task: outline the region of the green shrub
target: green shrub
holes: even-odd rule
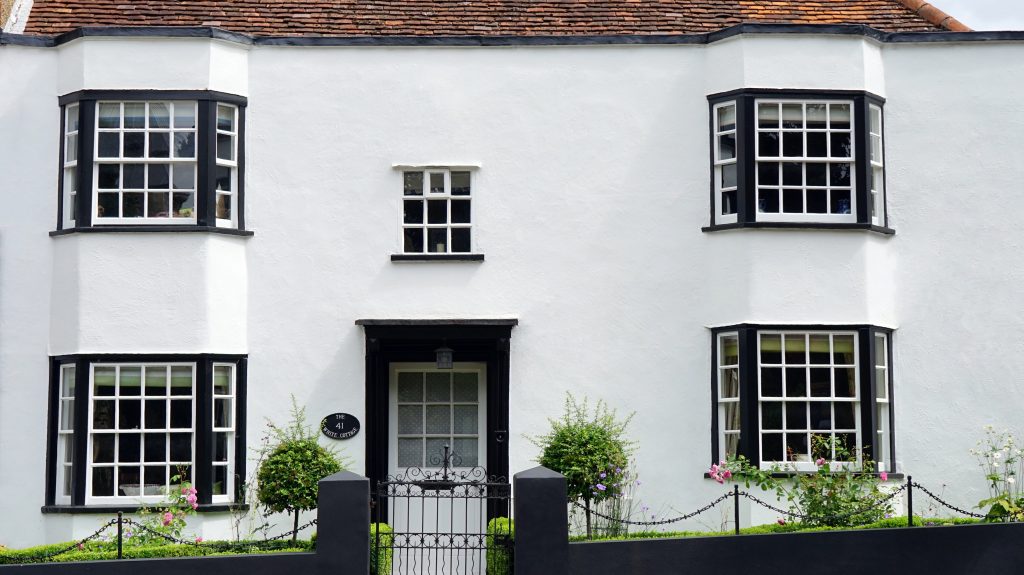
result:
[[[316,508],[318,495],[318,481],[343,469],[343,464],[335,453],[319,444],[316,430],[306,424],[305,409],[298,406],[293,396],[292,421],[283,429],[270,424],[271,430],[278,442],[261,464],[257,473],[257,500],[268,512],[288,512],[294,515],[292,541],[296,540],[300,512]]]
[[[310,544],[304,541],[293,542],[285,540],[274,541],[211,541],[196,545],[167,544],[144,546],[123,546],[122,558],[127,559],[191,557],[292,552],[309,552]],[[117,559],[116,541],[91,541],[59,555],[47,557],[50,553],[72,546],[74,542],[65,542],[28,548],[19,550],[5,550],[0,553],[0,564],[22,564],[27,563],[92,561]]]
[[[497,517],[488,521],[486,538],[487,558],[486,575],[506,575],[512,572],[512,552],[510,548],[514,539],[514,522],[506,517]]]
[[[586,398],[580,405],[571,394],[567,394],[564,414],[560,420],[549,420],[552,427],[549,433],[530,440],[541,449],[540,464],[565,476],[567,481],[568,496],[571,501],[582,500],[585,508],[587,535],[591,536],[591,502],[599,502],[620,495],[623,487],[621,480],[634,444],[625,438],[625,430],[632,417],[632,413],[620,422],[615,413],[600,400],[591,414]]]
[[[370,558],[370,573],[374,575],[383,575],[390,574],[392,568],[393,546],[394,540],[392,527],[385,523],[371,523],[370,528],[370,545],[371,549]],[[376,546],[376,552],[373,551]]]

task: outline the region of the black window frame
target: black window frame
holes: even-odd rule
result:
[[[881,461],[882,450],[875,440],[869,445],[864,437],[877,437],[876,405],[877,401],[876,356],[874,341],[876,334],[884,334],[888,340],[886,352],[889,431],[888,436],[888,456],[885,460],[886,470],[891,473],[896,470],[893,358],[893,329],[868,324],[826,325],[744,324],[711,328],[711,463],[718,463],[720,459],[719,398],[719,356],[718,341],[721,334],[736,333],[738,338],[739,378],[740,437],[737,452],[755,466],[760,465],[760,430],[758,416],[759,408],[757,388],[758,374],[757,336],[762,331],[820,332],[824,333],[842,331],[857,332],[860,403],[860,425],[862,442],[866,444],[864,455],[877,463]],[[864,409],[869,401],[872,409]]]
[[[885,187],[886,169],[882,170],[883,177],[881,225],[872,223],[869,182],[870,162],[868,151],[870,108],[873,104],[882,110],[882,158],[885,166],[885,98],[863,90],[764,89],[752,88],[716,93],[708,96],[710,157],[709,225],[701,229],[706,232],[743,228],[838,229],[863,229],[891,236],[896,233],[889,225]],[[847,223],[796,221],[757,221],[755,137],[756,139],[756,101],[761,98],[801,101],[844,99],[852,101],[855,114],[852,128],[855,154],[854,170],[855,176],[854,196],[857,209],[855,222]],[[717,223],[715,173],[715,106],[735,101],[736,109],[737,222]]]
[[[58,176],[58,206],[56,230],[50,233],[54,236],[78,232],[208,232],[247,236],[253,235],[245,227],[245,142],[247,97],[211,90],[80,90],[59,97],[60,115],[60,163],[62,167]],[[103,100],[130,101],[193,101],[197,103],[196,152],[197,185],[196,190],[196,221],[195,225],[142,223],[138,224],[94,224],[92,216],[94,199],[92,176],[95,165],[93,156],[96,127],[96,103]],[[216,217],[216,191],[217,107],[219,103],[236,106],[238,110],[237,145],[236,227],[218,227]],[[79,123],[76,175],[78,184],[76,213],[73,227],[65,227],[64,159],[66,108],[78,103]]]
[[[148,505],[128,504],[86,504],[86,476],[90,466],[86,465],[89,430],[88,411],[90,399],[89,370],[93,363],[130,363],[187,362],[196,364],[195,418],[194,425],[195,446],[193,476],[200,512],[226,511],[244,506],[243,498],[246,469],[247,355],[241,354],[71,354],[50,357],[46,460],[45,499],[42,513],[100,513],[121,511],[132,512]],[[235,432],[234,490],[231,503],[212,503],[213,484],[212,461],[214,445],[212,406],[213,400],[213,365],[228,363],[235,365]],[[74,460],[72,471],[70,504],[56,503],[57,481],[58,435],[61,367],[75,364],[74,421]]]

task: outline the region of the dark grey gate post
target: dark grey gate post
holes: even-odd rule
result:
[[[514,557],[515,575],[568,575],[568,537],[567,482],[563,475],[541,466],[532,469],[518,473],[514,477],[514,510],[515,528],[514,543],[515,553]]]
[[[319,483],[317,527],[317,561],[328,572],[361,574],[369,572],[370,539],[369,534],[370,510],[369,479],[348,471],[343,471],[322,479]]]

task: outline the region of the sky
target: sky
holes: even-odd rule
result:
[[[1024,30],[1024,0],[929,0],[933,5],[949,14],[975,30]]]

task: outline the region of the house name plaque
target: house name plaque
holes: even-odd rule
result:
[[[355,416],[345,413],[336,413],[326,416],[321,422],[321,430],[324,435],[330,438],[339,440],[348,439],[358,434],[360,427],[359,421]]]

